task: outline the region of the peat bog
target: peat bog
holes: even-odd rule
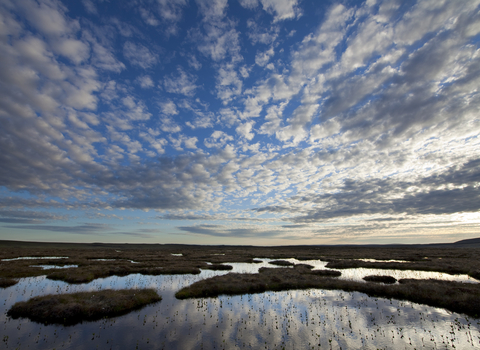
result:
[[[473,278],[479,275],[480,248],[422,247],[255,247],[162,245],[30,243],[0,241],[0,283],[7,283],[0,292],[4,299],[4,339],[14,348],[24,344],[41,348],[54,348],[61,341],[82,349],[73,333],[64,328],[59,335],[55,324],[70,325],[82,320],[93,321],[67,328],[93,333],[92,342],[99,348],[120,348],[126,344],[133,347],[158,348],[180,347],[185,348],[280,348],[332,346],[373,348],[399,346],[403,348],[420,348],[427,339],[416,332],[418,324],[430,334],[428,347],[467,344],[480,347],[480,285]],[[153,290],[163,302],[140,309],[141,305],[121,309],[100,304],[119,299],[114,295],[124,289],[132,291]],[[397,283],[381,268],[401,270],[432,271],[470,275],[472,283],[397,277]],[[73,317],[72,310],[65,307],[53,308],[53,301],[79,292],[89,296],[106,294],[90,311]],[[352,268],[374,268],[363,278],[352,280],[346,277]],[[37,265],[51,265],[68,268],[44,270]],[[455,336],[447,339],[448,327],[456,327]],[[136,343],[125,335],[135,328]],[[49,305],[49,319],[39,305]],[[17,301],[29,312],[20,315]],[[111,334],[126,332],[118,339],[112,339]],[[102,314],[98,311],[115,310],[119,313]],[[285,308],[286,299],[292,304]],[[40,347],[40,334],[44,342]],[[377,330],[367,334],[372,327]]]

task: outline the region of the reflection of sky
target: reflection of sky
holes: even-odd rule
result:
[[[25,260],[34,260],[51,259],[68,259],[68,257],[56,257],[52,256],[54,257],[22,257],[7,259],[3,259],[0,261],[8,261]]]
[[[44,276],[23,279],[16,285],[0,291],[0,296],[5,305],[0,320],[4,324],[0,337],[10,336],[5,344],[10,348],[62,349],[132,349],[136,348],[203,349],[223,348],[234,349],[249,348],[253,349],[268,348],[304,349],[314,347],[351,349],[402,348],[472,348],[480,338],[480,324],[457,314],[453,314],[444,310],[408,302],[369,297],[359,292],[328,291],[312,289],[301,291],[299,290],[184,300],[178,300],[173,296],[177,290],[196,281],[227,272],[205,270],[198,275],[145,276],[137,274],[124,277],[110,277],[79,285],[69,285],[63,282],[47,280]],[[109,288],[155,288],[164,299],[160,302],[121,317],[93,322],[89,322],[66,328],[58,325],[46,326],[37,324],[25,319],[15,320],[5,317],[5,313],[15,301],[25,300],[37,295],[71,292],[84,290],[93,291]]]
[[[31,267],[39,267],[43,269],[43,270],[54,269],[61,269],[72,268],[76,268],[79,266],[77,265],[62,265],[64,266],[56,265],[31,265]]]

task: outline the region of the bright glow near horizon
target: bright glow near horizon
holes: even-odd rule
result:
[[[213,0],[65,1],[51,0],[0,0],[0,239],[46,241],[281,245],[288,244],[422,243],[455,241],[479,236],[480,182],[480,92],[480,1],[415,1]]]

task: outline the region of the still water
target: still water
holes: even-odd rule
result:
[[[12,349],[235,349],[392,349],[452,349],[480,349],[480,319],[475,319],[441,309],[409,302],[370,297],[358,292],[329,291],[313,289],[277,292],[185,300],[177,300],[174,295],[176,291],[199,280],[231,272],[203,270],[200,275],[145,276],[138,274],[122,277],[114,276],[79,285],[73,285],[40,277],[24,278],[15,286],[0,290],[0,299],[3,303],[0,335],[2,339],[1,348]],[[162,297],[162,301],[121,317],[67,327],[56,325],[45,326],[25,319],[13,320],[6,316],[6,312],[15,302],[46,294],[121,288],[155,288]],[[260,264],[231,264],[237,272],[253,272],[263,266],[270,266],[267,258]],[[321,268],[322,262],[301,262],[315,264],[316,268]]]

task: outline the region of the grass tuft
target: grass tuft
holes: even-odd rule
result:
[[[390,276],[382,276],[374,275],[364,276],[363,280],[370,282],[381,283],[389,284],[393,284],[397,282],[397,281],[394,277]]]
[[[13,279],[7,278],[0,278],[0,288],[6,288],[14,285],[18,283],[19,282]]]

